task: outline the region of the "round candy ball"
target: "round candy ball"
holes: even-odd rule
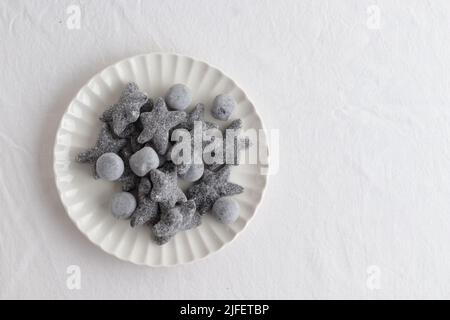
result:
[[[188,87],[182,84],[174,84],[168,91],[166,95],[165,100],[168,106],[173,109],[178,110],[183,110],[185,109],[191,104],[192,98],[190,91]]]
[[[113,153],[104,153],[97,159],[96,166],[96,171],[98,176],[102,179],[110,181],[114,181],[120,178],[124,171],[124,163],[122,159],[117,154]]]
[[[135,197],[131,193],[127,192],[119,192],[113,196],[111,205],[111,209],[113,216],[119,219],[126,219],[130,217],[136,208],[137,203]]]
[[[189,182],[193,182],[199,180],[202,176],[204,172],[204,164],[202,163],[198,164],[191,164],[189,168],[186,173],[182,174],[179,175],[180,178],[184,180]]]
[[[155,169],[159,166],[159,157],[153,148],[149,147],[143,147],[143,148],[134,153],[129,159],[129,164],[132,171],[138,176],[142,177],[146,175],[150,170]]]
[[[216,96],[213,102],[211,113],[214,118],[225,121],[229,119],[229,118],[236,106],[236,102],[235,101],[231,96],[225,94],[221,94],[217,96]]]
[[[212,208],[212,215],[220,222],[226,224],[230,224],[234,222],[238,219],[239,215],[239,206],[237,202],[233,199],[228,197],[222,197],[217,200],[214,204]]]

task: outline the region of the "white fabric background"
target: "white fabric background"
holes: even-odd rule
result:
[[[32,1],[0,0],[0,298],[148,298],[153,299],[188,298],[450,298],[450,32],[450,1],[362,1],[113,1]],[[65,214],[54,185],[52,169],[52,149],[58,121],[72,97],[90,77],[108,65],[128,56],[153,51],[171,51],[193,56],[216,65],[238,81],[254,102],[268,129],[280,129],[280,172],[270,177],[267,191],[260,210],[246,231],[222,251],[198,263],[167,269],[140,267],[120,261],[97,248],[80,233]],[[77,264],[81,269],[82,290],[69,290],[66,285],[66,267]],[[81,7],[81,30],[68,30],[66,9],[71,3]],[[373,12],[366,9],[374,3],[380,10],[380,28],[373,30]],[[374,276],[381,281],[379,289],[371,290]]]

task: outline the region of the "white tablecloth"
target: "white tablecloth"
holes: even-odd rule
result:
[[[186,298],[450,298],[450,39],[449,35],[450,5],[449,1],[241,1],[31,1],[1,0],[0,9],[0,298],[140,298],[159,299]],[[268,130],[280,130],[279,172],[269,178],[268,188],[259,211],[245,232],[221,252],[194,264],[167,269],[142,267],[120,261],[97,248],[82,235],[67,217],[57,195],[52,172],[52,149],[58,121],[73,96],[90,77],[105,67],[125,57],[154,51],[171,51],[193,56],[218,66],[238,82],[253,100]],[[67,283],[71,264],[80,267],[81,288],[71,290]]]

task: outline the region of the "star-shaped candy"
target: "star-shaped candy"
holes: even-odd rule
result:
[[[171,167],[166,173],[157,169],[150,170],[150,176],[153,187],[150,196],[153,201],[157,202],[161,202],[165,205],[169,207],[173,207],[178,202],[184,202],[187,200],[185,195],[182,190],[178,187],[177,182],[177,173],[175,168]]]
[[[143,127],[143,129],[138,138],[138,142],[142,144],[151,140],[156,152],[161,155],[165,154],[167,150],[169,138],[169,130],[179,124],[186,119],[186,113],[182,111],[168,111],[163,98],[158,98],[156,101],[152,111],[142,113],[140,117]]]
[[[168,148],[166,155],[168,160],[173,161],[176,165],[178,174],[182,175],[186,174],[193,164],[199,165],[203,165],[202,156],[203,148],[208,144],[212,142],[207,139],[211,138],[207,134],[207,130],[212,129],[218,130],[218,126],[216,124],[204,121],[203,118],[204,108],[203,104],[199,103],[192,112],[188,114],[186,121],[178,125],[173,132],[173,134],[177,134],[179,129],[189,133],[191,156],[185,164],[180,153],[176,153],[172,154],[172,149],[178,145],[176,144],[183,143],[184,146],[187,141],[180,140]],[[201,134],[197,133],[197,130],[201,130]],[[180,137],[186,138],[185,134]],[[194,149],[198,146],[199,150]],[[172,135],[173,140],[174,135]]]
[[[172,161],[176,167],[178,175],[184,175],[189,170],[191,166],[195,164],[199,165],[203,164],[202,159],[202,142],[203,144],[202,136],[194,136],[194,130],[188,131],[185,129],[175,129],[174,134],[184,133],[179,137],[179,141],[175,142],[175,144],[169,146],[166,155],[166,159]],[[190,156],[185,158],[185,152],[188,152],[187,145],[190,145]],[[197,147],[199,150],[194,149]]]
[[[130,223],[131,227],[147,224],[154,225],[159,220],[158,211],[158,203],[155,202],[150,198],[151,184],[150,180],[146,177],[142,177],[138,189],[138,205],[136,209],[133,213],[131,217]]]
[[[129,159],[134,152],[132,147],[129,142],[129,144],[124,147],[120,152],[120,155],[124,163],[124,171],[122,175],[118,180],[122,185],[122,190],[125,191],[129,191],[133,189],[135,189],[139,182],[139,178],[134,174],[129,165]],[[131,139],[133,138],[129,138],[129,140]]]
[[[108,123],[103,124],[103,125],[97,141],[95,146],[88,150],[82,152],[77,155],[76,161],[83,163],[95,163],[100,156],[105,153],[110,152],[116,153],[123,148],[126,144],[127,140],[120,138],[116,138],[113,133],[110,129]]]
[[[229,182],[228,181],[230,175],[231,169],[230,165],[226,165],[215,172],[205,169],[202,179],[196,184],[189,188],[187,192],[187,198],[195,201],[196,207],[200,214],[204,214],[209,211],[217,199],[221,197],[229,196],[242,193],[244,189],[242,186]]]
[[[135,134],[137,130],[135,123],[132,123],[128,125],[121,133],[117,135],[117,137],[122,138],[127,138],[132,136],[135,135]],[[110,126],[112,126],[112,123],[110,123]]]
[[[172,208],[167,209],[163,209],[160,221],[154,225],[152,229],[156,242],[160,245],[168,242],[177,232],[182,231],[188,230],[196,227],[201,224],[201,217],[196,211],[195,201],[190,200],[183,203]]]
[[[139,90],[138,86],[133,82],[127,84],[126,88],[122,92],[118,102],[107,109],[100,118],[101,121],[110,122],[112,125],[113,130],[116,135],[120,135],[126,128],[130,124],[137,121],[140,115],[140,108],[148,101],[147,95]]]
[[[233,165],[239,165],[240,152],[250,147],[251,143],[248,137],[240,138],[242,137],[238,137],[242,127],[242,120],[238,119],[231,122],[229,126],[224,130],[223,134],[223,138],[222,145],[218,147],[222,149],[222,157],[211,163],[207,163],[206,167],[210,170],[213,171],[217,170],[220,166],[224,164]],[[227,136],[227,130],[232,130],[231,135]],[[208,152],[207,150],[204,154],[204,160],[210,158],[205,156]],[[210,143],[219,143],[214,141]]]
[[[218,128],[218,125],[214,123],[203,120],[205,108],[203,104],[199,102],[191,112],[187,114],[186,120],[182,122],[178,125],[177,124],[176,129],[185,129],[189,131],[193,130],[195,122],[198,121],[202,122],[203,128],[203,130],[205,130],[213,128]]]

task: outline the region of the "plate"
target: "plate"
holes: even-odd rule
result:
[[[119,258],[139,265],[158,266],[171,266],[196,261],[218,251],[233,240],[247,225],[253,217],[262,198],[268,176],[262,173],[267,169],[267,163],[260,160],[253,164],[242,164],[232,168],[230,181],[242,185],[245,189],[243,193],[234,197],[240,205],[240,218],[231,225],[221,224],[208,214],[203,217],[202,224],[197,228],[179,233],[165,245],[159,246],[153,242],[150,230],[146,226],[131,228],[128,220],[117,220],[110,214],[110,201],[113,193],[120,190],[120,186],[115,183],[93,179],[91,166],[74,162],[75,156],[81,151],[93,146],[100,130],[101,124],[99,117],[107,107],[117,101],[121,91],[126,83],[133,81],[152,97],[163,96],[169,87],[176,83],[184,83],[192,90],[193,102],[188,111],[198,102],[204,102],[206,107],[205,118],[210,121],[210,107],[215,95],[226,92],[235,98],[237,106],[230,120],[241,118],[243,122],[243,132],[250,128],[260,131],[257,146],[260,154],[268,154],[267,144],[262,121],[255,108],[241,88],[220,70],[206,63],[189,57],[171,53],[150,53],[125,59],[108,67],[96,75],[81,89],[70,103],[62,118],[57,131],[54,148],[54,171],[57,188],[62,202],[69,216],[83,234],[106,252]]]

